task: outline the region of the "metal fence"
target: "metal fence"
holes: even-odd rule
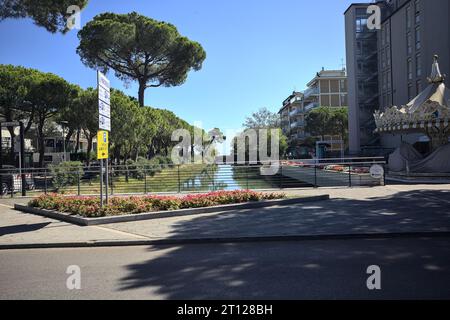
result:
[[[280,161],[278,173],[274,175],[263,175],[261,171],[263,165],[233,164],[225,164],[207,165],[199,164],[181,165],[141,166],[137,165],[129,166],[111,166],[108,175],[108,191],[110,195],[165,193],[188,193],[226,190],[251,189],[255,190],[318,187],[342,187],[377,186],[385,184],[385,177],[373,177],[370,172],[370,168],[374,165],[385,167],[384,158],[353,158],[351,159],[327,159],[319,161],[307,160],[298,160]],[[95,195],[100,194],[100,167],[94,166],[89,167],[65,168],[58,166],[52,168],[26,168],[21,171],[15,168],[0,169],[1,183],[0,193],[2,197],[29,196],[35,196],[48,193],[59,193],[69,195]]]

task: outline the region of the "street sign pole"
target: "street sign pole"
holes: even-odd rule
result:
[[[3,142],[2,132],[2,128],[0,125],[0,171],[4,170],[3,169],[3,148],[2,144],[3,146],[2,140]]]
[[[103,160],[100,160],[100,205],[102,209],[103,207],[104,202],[103,191]]]
[[[26,176],[24,171],[25,165],[25,138],[24,140],[25,130],[24,123],[20,121],[20,153],[19,157],[20,165],[20,172],[22,184],[22,196],[26,196]]]
[[[108,204],[109,196],[108,192],[109,180],[109,167],[108,163],[109,155],[109,131],[111,131],[110,99],[110,82],[99,70],[97,73],[99,118],[99,131],[97,137],[97,157],[101,165],[101,177],[100,181],[101,185],[100,191],[101,201],[101,205],[103,208],[103,184],[106,180],[105,190],[106,198],[106,204]],[[103,160],[105,162],[106,172],[104,172],[104,167]]]
[[[109,182],[109,177],[108,179],[109,174],[108,163],[109,162],[107,158],[105,161],[106,170],[105,181],[105,190],[106,200],[106,204],[108,204],[109,198],[108,188]]]

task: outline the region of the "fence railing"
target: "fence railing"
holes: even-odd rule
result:
[[[385,161],[381,158],[360,158],[356,159],[328,159],[319,161],[309,160],[299,160],[279,161],[279,171],[274,175],[264,175],[261,170],[263,165],[252,165],[243,163],[207,165],[203,164],[147,166],[143,165],[124,166],[126,165],[111,166],[108,175],[108,191],[110,195],[163,193],[188,193],[224,190],[251,189],[255,190],[318,187],[340,187],[377,186],[385,184],[385,177],[373,177],[370,172],[370,168],[376,164],[385,167]],[[0,170],[1,184],[0,193],[1,197],[30,196],[35,196],[48,193],[60,193],[70,195],[95,195],[100,194],[100,167],[95,166],[64,169],[58,166],[53,168],[28,168],[20,170],[15,168],[4,169]]]

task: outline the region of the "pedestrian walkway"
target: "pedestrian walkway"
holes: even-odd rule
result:
[[[321,194],[330,194],[331,199],[326,201],[250,210],[238,210],[220,213],[214,213],[154,220],[131,222],[97,226],[82,227],[12,210],[13,203],[27,203],[26,199],[6,199],[0,201],[0,247],[19,245],[49,246],[56,244],[66,244],[72,246],[80,246],[108,244],[144,244],[150,241],[168,240],[178,241],[182,240],[263,238],[281,237],[365,235],[411,233],[441,233],[450,232],[450,185],[426,186],[395,185],[386,187],[343,189],[309,189],[284,191],[291,196],[298,195],[306,196]]]

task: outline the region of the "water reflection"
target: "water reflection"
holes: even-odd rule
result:
[[[229,165],[223,165],[219,166],[213,166],[206,168],[198,175],[192,178],[185,179],[182,183],[182,191],[209,191],[226,190],[228,191],[244,189],[268,189],[276,187],[271,179],[268,179],[260,175],[259,167],[241,167]]]

